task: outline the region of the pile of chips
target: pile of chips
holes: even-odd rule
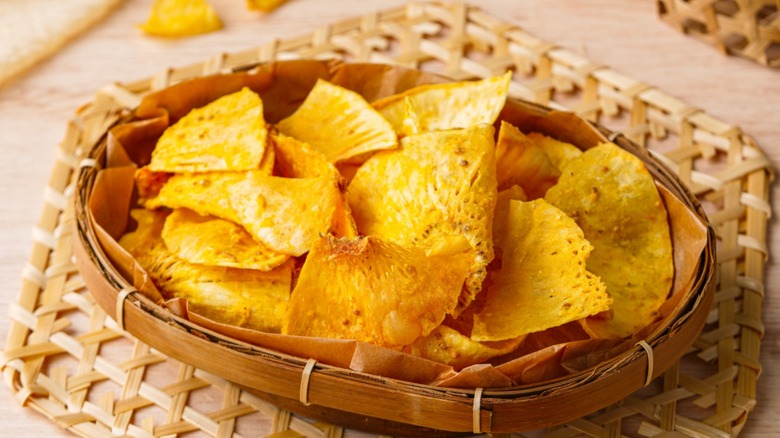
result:
[[[148,165],[135,172],[141,207],[130,213],[138,225],[119,241],[146,271],[165,298],[186,298],[189,310],[219,323],[267,332],[367,342],[461,368],[511,354],[531,335],[574,325],[594,339],[619,339],[629,337],[657,319],[659,306],[668,298],[673,278],[672,248],[666,210],[651,176],[639,159],[608,142],[583,152],[575,146],[538,133],[526,133],[498,118],[508,96],[510,73],[484,80],[420,86],[370,103],[353,91],[320,79],[296,112],[275,124],[265,122],[262,99],[248,87],[193,110],[166,129],[158,141]]]

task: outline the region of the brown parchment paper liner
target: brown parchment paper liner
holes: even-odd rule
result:
[[[173,300],[166,303],[142,268],[117,243],[118,238],[135,225],[128,222],[129,208],[136,208],[133,175],[136,167],[147,163],[157,139],[167,127],[192,109],[245,87],[251,88],[263,98],[266,121],[273,123],[292,113],[303,100],[319,77],[358,92],[370,101],[425,83],[444,82],[445,78],[427,73],[395,66],[312,61],[291,61],[263,65],[250,72],[200,78],[179,84],[146,97],[129,120],[111,129],[108,135],[104,169],[98,173],[89,202],[89,210],[101,248],[121,275],[148,298],[177,315],[205,328],[240,341],[294,356],[356,371],[416,383],[455,388],[495,388],[532,384],[561,378],[611,360],[616,361],[640,340],[653,338],[672,322],[691,293],[690,285],[707,240],[707,228],[697,215],[659,183],[659,191],[668,209],[674,248],[675,280],[669,298],[659,311],[659,319],[628,340],[590,340],[573,324],[532,335],[516,352],[485,364],[474,365],[458,371],[441,364],[396,351],[356,341],[302,337],[264,333],[218,323],[188,311],[184,300]],[[572,143],[585,150],[607,140],[603,134],[581,118],[566,112],[551,111],[523,102],[508,100],[500,117],[526,132],[537,131]]]

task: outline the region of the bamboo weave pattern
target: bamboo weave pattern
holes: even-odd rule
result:
[[[107,86],[98,92],[93,102],[81,108],[68,125],[44,199],[44,211],[34,231],[35,241],[18,302],[10,305],[12,324],[2,357],[3,378],[20,401],[80,436],[130,435],[163,437],[192,432],[221,437],[250,435],[335,437],[344,434],[341,428],[300,418],[254,397],[230,383],[162,355],[118,329],[88,294],[72,260],[71,203],[74,170],[92,164],[80,158],[113,122],[137,105],[145,94],[184,80],[210,74],[244,70],[260,62],[294,58],[337,58],[353,61],[393,63],[435,71],[460,80],[499,74],[510,68],[515,71],[510,94],[553,107],[569,108],[594,121],[598,121],[647,147],[674,170],[705,205],[719,237],[719,284],[714,306],[703,332],[690,352],[649,386],[605,410],[541,434],[548,436],[652,436],[669,430],[688,436],[728,437],[738,435],[755,403],[760,340],[762,336],[761,305],[763,296],[767,222],[772,210],[767,198],[771,172],[769,161],[751,138],[732,126],[657,89],[534,37],[469,5],[411,4],[403,8],[384,11],[336,23],[295,39],[277,40],[246,52],[221,54],[201,64],[167,70],[137,82]]]
[[[661,18],[679,31],[702,40],[718,48],[721,52],[741,56],[771,67],[780,67],[780,3],[776,0],[658,0],[658,11]]]

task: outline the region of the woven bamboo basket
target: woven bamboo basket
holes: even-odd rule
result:
[[[468,5],[412,4],[332,24],[297,38],[278,40],[244,52],[220,54],[200,64],[169,69],[135,82],[106,86],[75,114],[59,147],[53,170],[18,301],[9,307],[11,326],[2,355],[2,372],[18,401],[79,436],[129,435],[162,436],[200,432],[209,436],[239,436],[266,433],[287,436],[339,437],[343,428],[291,414],[281,402],[298,400],[299,393],[265,399],[220,377],[166,355],[122,330],[92,298],[74,264],[73,253],[80,244],[73,233],[75,180],[81,167],[94,164],[84,158],[111,126],[126,117],[147,94],[191,78],[245,70],[260,63],[293,58],[328,58],[391,63],[438,72],[456,79],[491,76],[512,67],[516,72],[510,92],[515,96],[556,108],[569,108],[590,121],[601,121],[630,139],[671,169],[706,209],[717,236],[718,278],[715,297],[703,331],[683,357],[649,385],[601,410],[550,429],[537,431],[533,436],[651,436],[667,432],[700,437],[738,436],[755,406],[763,325],[761,320],[768,220],[772,209],[768,194],[773,168],[757,144],[737,126],[726,123],[659,90],[534,36]],[[454,391],[448,394],[467,407],[466,422],[473,427],[473,394]],[[124,321],[129,324],[145,312],[126,303]],[[331,371],[320,366],[309,384],[318,385]],[[300,376],[300,359],[287,367],[285,376]],[[485,426],[491,415],[480,402],[480,427]],[[319,417],[333,412],[313,404],[310,413]],[[264,395],[272,393],[279,383],[273,379]],[[642,377],[647,367],[637,362]],[[364,388],[360,376],[351,376]]]
[[[165,354],[225,378],[294,411],[353,427],[394,434],[449,432],[513,432],[550,427],[586,415],[624,398],[673,365],[690,347],[705,323],[714,290],[714,232],[701,231],[704,246],[695,248],[689,273],[675,257],[676,276],[692,275],[688,290],[681,290],[677,304],[660,325],[632,349],[594,367],[568,377],[515,387],[459,390],[411,382],[320,363],[308,356],[295,356],[243,342],[171,314],[135,289],[133,269],[113,263],[122,258],[109,248],[105,230],[113,228],[124,214],[118,209],[91,210],[100,169],[110,168],[106,139],[88,151],[78,177],[75,196],[76,260],[87,286],[103,309],[131,334]],[[187,102],[203,103],[205,94],[210,100],[253,83],[263,99],[266,116],[271,122],[292,112],[303,94],[323,74],[328,81],[347,77],[343,84],[373,100],[383,97],[377,90],[402,92],[412,84],[425,83],[430,74],[414,80],[417,71],[399,67],[359,64],[348,65],[324,61],[285,61],[257,66],[246,73],[218,76],[176,86],[150,97],[167,101],[173,119],[188,111]],[[610,138],[643,161],[659,185],[665,187],[705,224],[708,219],[698,203],[677,177],[644,150],[627,139],[572,116],[519,100],[509,100],[500,117],[527,132],[542,132],[586,149]],[[148,130],[130,136],[138,139],[139,150],[154,140]],[[111,129],[123,129],[122,124],[150,120],[138,117],[135,112]],[[119,186],[110,188],[112,202],[122,202]],[[674,222],[684,219],[671,214],[672,229],[695,228],[695,224],[681,227]],[[128,156],[146,155],[126,142]],[[269,118],[269,107],[278,107],[286,113]],[[184,90],[197,90],[197,94],[185,95]],[[99,197],[97,203],[106,203],[106,197]]]
[[[659,0],[657,4],[660,17],[681,32],[711,44],[725,54],[741,56],[770,67],[780,67],[780,4],[775,0],[707,0],[701,1],[679,0]]]

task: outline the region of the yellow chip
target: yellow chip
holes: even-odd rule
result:
[[[364,154],[397,147],[397,137],[391,125],[369,104],[357,93],[332,84],[320,78],[303,103],[293,114],[279,122],[277,126],[280,132],[305,142],[325,155],[327,160],[334,163]]]
[[[203,216],[211,215],[237,223],[241,223],[238,215],[233,207],[229,197],[225,195],[229,187],[246,178],[246,174],[242,172],[216,172],[204,174],[176,174],[170,177],[157,191],[156,195],[145,199],[143,205],[147,208],[154,209],[165,207],[173,209],[180,208],[187,208]]]
[[[472,338],[477,341],[496,341],[516,338],[523,335],[540,331],[608,310],[611,299],[599,278],[585,270],[585,263],[592,248],[575,222],[561,211],[540,198],[531,202],[511,201],[507,218],[507,233],[502,247],[503,253],[502,268],[491,276],[492,283],[485,291],[485,304],[481,311],[475,314]]]
[[[149,199],[146,203],[147,208],[167,207],[172,208],[188,208],[202,215],[212,215],[240,224],[249,231],[253,238],[275,252],[296,256],[304,254],[318,235],[329,232],[334,222],[334,214],[345,205],[338,181],[332,177],[308,178],[284,178],[265,175],[261,171],[195,174],[178,174],[169,179],[155,198]]]
[[[506,242],[506,236],[509,230],[507,220],[509,212],[510,201],[528,201],[528,197],[520,186],[515,185],[505,190],[498,192],[493,223],[493,241],[495,246],[500,247],[505,240]]]
[[[390,348],[398,349],[429,333],[440,325],[446,314],[452,312],[457,303],[472,257],[466,253],[428,257],[422,250],[404,248],[374,237],[341,240],[326,235],[316,241],[307,257],[292,295],[287,321],[283,330],[286,334],[359,340]]]
[[[247,0],[247,7],[251,10],[259,10],[265,12],[270,12],[286,2],[288,0]]]
[[[149,166],[151,171],[179,172],[234,171],[258,169],[265,155],[267,131],[263,116],[263,106],[259,96],[247,88],[240,91],[220,98],[203,107],[194,109],[164,131],[153,152]]]
[[[319,151],[314,149],[306,143],[281,133],[271,131],[270,138],[276,152],[276,164],[279,170],[281,176],[293,178],[322,177],[336,175],[339,173],[333,164],[328,161],[324,154]]]
[[[141,203],[145,202],[145,200],[157,196],[160,190],[172,175],[171,173],[163,172],[154,172],[149,169],[147,165],[136,170],[134,177],[135,183]]]
[[[383,152],[373,156],[359,168],[349,187],[347,198],[360,233],[364,235],[374,235],[405,247],[432,248],[455,236],[464,236],[473,249],[473,261],[461,306],[467,305],[479,291],[486,274],[486,266],[493,259],[492,224],[496,198],[496,186],[493,129],[491,125],[480,125],[471,129],[463,130],[437,131],[404,137],[399,150]]]
[[[264,174],[269,176],[274,175],[276,164],[276,152],[275,148],[268,144],[265,148],[264,154],[258,167],[258,169]]]
[[[503,75],[482,80],[418,86],[405,92],[387,97],[374,102],[373,106],[387,119],[399,134],[408,135],[418,130],[422,131],[445,130],[457,128],[469,128],[478,124],[494,124],[507,98],[511,76],[511,71]],[[413,115],[408,115],[411,108]]]
[[[222,23],[210,4],[205,0],[155,0],[148,20],[143,24],[139,26],[145,33],[152,35],[170,37],[187,36],[215,31],[222,28]]]
[[[531,200],[542,197],[549,188],[557,182],[560,172],[552,163],[546,154],[533,142],[514,126],[502,121],[496,146],[496,154],[498,189],[503,190],[515,185],[520,185]]]
[[[489,359],[509,353],[516,349],[523,342],[524,337],[502,341],[481,343],[477,342],[449,327],[441,325],[428,335],[418,339],[405,350],[411,354],[451,366],[458,370],[474,364],[487,362]]]
[[[617,338],[629,336],[655,320],[659,306],[666,300],[670,291],[674,272],[671,240],[666,211],[652,177],[640,159],[613,144],[603,144],[590,149],[568,164],[557,185],[550,189],[545,198],[576,220],[595,249],[587,263],[589,270],[602,278],[614,300],[612,307],[613,318],[588,320],[585,328],[593,336],[603,338]]]
[[[162,237],[168,249],[178,257],[190,263],[211,266],[220,266],[268,271],[282,264],[289,259],[289,256],[275,252],[255,241],[243,227],[230,221],[210,216],[202,216],[188,209],[176,209],[166,219],[162,233]]]
[[[536,132],[527,133],[527,137],[543,150],[555,167],[561,170],[567,165],[569,161],[581,155],[582,150],[570,143],[560,141]]]
[[[154,283],[166,298],[180,297],[187,299],[189,310],[220,323],[269,332],[279,332],[286,314],[290,293],[293,263],[289,262],[269,272],[265,272],[224,267],[196,266],[179,259],[167,249],[161,237],[165,219],[164,213],[138,209],[131,212],[138,225],[136,230],[123,236],[119,242],[147,272]]]

